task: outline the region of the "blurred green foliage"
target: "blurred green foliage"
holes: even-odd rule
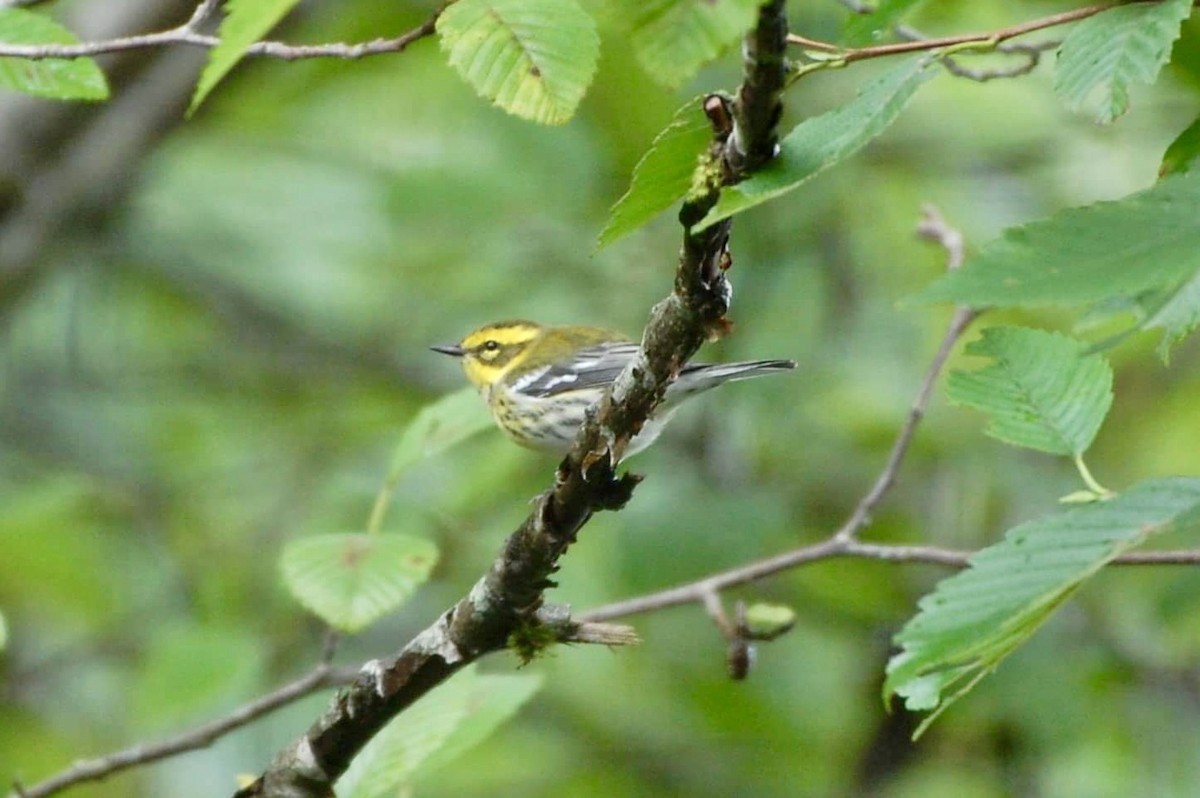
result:
[[[34,285],[3,313],[0,391],[0,602],[9,637],[0,661],[0,782],[35,781],[74,761],[210,719],[303,671],[320,655],[322,628],[282,588],[277,562],[284,545],[307,535],[364,529],[399,433],[427,402],[462,385],[455,365],[426,350],[486,321],[514,317],[595,323],[636,332],[671,280],[680,234],[669,214],[593,256],[593,243],[638,159],[687,95],[737,83],[736,56],[719,62],[675,94],[648,81],[623,35],[605,30],[598,75],[573,121],[558,129],[526,124],[479,101],[428,40],[402,55],[351,62],[246,62],[223,82],[194,117],[142,157],[129,196],[58,237],[39,254]],[[884,713],[877,699],[892,636],[943,571],[931,567],[834,560],[782,575],[729,596],[796,607],[796,628],[764,645],[747,683],[725,678],[724,643],[700,608],[680,608],[636,619],[645,644],[630,651],[564,648],[528,667],[544,676],[543,690],[462,766],[437,770],[417,791],[428,796],[816,796],[1189,795],[1200,780],[1197,669],[1200,646],[1200,577],[1183,568],[1110,570],[915,745],[909,715]],[[648,477],[625,512],[595,517],[567,558],[552,598],[585,609],[817,540],[837,527],[878,473],[951,311],[900,302],[942,274],[945,254],[912,235],[922,202],[934,202],[975,248],[1005,228],[1072,206],[1121,197],[1152,183],[1167,145],[1196,117],[1196,36],[1155,87],[1134,89],[1130,113],[1106,128],[1061,109],[1049,70],[985,85],[942,77],[923,89],[884,137],[788,197],[737,218],[733,242],[736,334],[702,352],[704,358],[794,357],[795,375],[728,387],[685,411],[660,443],[631,464]],[[551,477],[555,462],[487,432],[404,474],[385,528],[435,540],[442,554],[433,578],[401,611],[344,643],[338,661],[353,664],[396,648],[469,587]],[[1014,523],[1048,513],[1078,483],[1070,462],[1008,447],[983,435],[979,414],[936,401],[898,484],[867,533],[870,539],[980,548]],[[1114,349],[1115,404],[1088,457],[1096,477],[1114,490],[1152,476],[1200,472],[1200,351],[1184,340],[1165,369],[1147,333]],[[71,795],[199,797],[231,793],[236,772],[255,772],[321,710],[319,695],[194,753],[75,790]],[[410,28],[429,12],[356,0],[312,9],[284,32],[293,40],[359,40]],[[929,34],[987,29],[1047,13],[1042,2],[930,4],[914,20]],[[787,125],[842,104],[888,64],[866,63],[809,78],[787,95]],[[834,4],[795,4],[792,29],[834,40],[846,13]],[[1054,310],[998,312],[992,321],[1061,327],[1068,317]],[[498,655],[483,669],[508,673],[516,659]]]

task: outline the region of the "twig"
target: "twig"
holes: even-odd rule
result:
[[[179,45],[212,48],[220,43],[220,38],[199,32],[200,25],[215,11],[217,0],[204,0],[186,22],[174,28],[158,32],[75,44],[45,44],[31,45],[0,43],[0,57],[17,57],[35,60],[48,59],[72,59],[125,51]],[[415,41],[432,35],[443,6],[418,26],[400,36],[355,44],[333,43],[310,45],[292,45],[276,41],[262,41],[249,46],[245,55],[275,58],[287,61],[316,58],[358,59],[369,56],[401,52]]]
[[[1111,562],[1116,565],[1134,566],[1151,565],[1200,565],[1200,550],[1161,550],[1153,551],[1135,552],[1120,556]]]
[[[324,665],[330,665],[336,653],[338,647],[341,641],[341,634],[331,627],[326,630],[322,643],[322,648],[319,662]]]
[[[884,467],[876,481],[854,510],[850,518],[834,536],[835,540],[845,542],[854,540],[860,531],[870,523],[872,513],[894,484],[900,467],[907,453],[916,429],[923,417],[930,401],[934,386],[956,342],[979,313],[969,308],[961,307],[956,309],[937,351],[926,372],[905,421],[897,436]],[[964,257],[964,241],[960,232],[947,224],[931,204],[923,207],[923,217],[917,227],[918,235],[935,241],[947,251],[947,271],[959,269]]]
[[[720,594],[715,590],[702,591],[700,600],[710,618],[724,637],[729,641],[736,636],[736,627],[729,619],[725,611]]]
[[[862,552],[869,549],[875,554],[885,549],[886,559],[894,561],[932,562],[959,567],[965,564],[969,553],[920,547],[878,546],[860,543],[849,539],[837,539],[836,535],[817,543],[711,575],[704,578],[641,596],[609,604],[581,613],[578,618],[589,621],[606,621],[650,612],[686,604],[703,603],[708,596],[738,586],[751,583],[775,574],[812,563],[837,557],[873,557]]]
[[[1013,66],[982,69],[976,69],[963,66],[957,58],[947,57],[941,59],[941,65],[953,75],[978,82],[1018,77],[1029,73],[1039,65],[1043,53],[1056,48],[1062,43],[1056,39],[1042,42],[1032,43],[1003,42],[995,47],[997,52],[1024,56],[1024,61]],[[907,41],[924,41],[930,38],[909,25],[895,25],[893,29],[899,37]],[[871,14],[874,9],[857,0],[838,0],[841,4],[857,14]],[[841,49],[834,45],[831,50],[836,52]]]
[[[300,698],[322,689],[353,680],[353,675],[333,668],[324,659],[308,673],[274,691],[241,706],[224,716],[191,730],[153,744],[140,744],[97,758],[79,761],[55,776],[28,787],[15,784],[10,798],[45,798],[69,787],[85,782],[101,780],[127,769],[209,746],[218,738]]]
[[[187,23],[185,23],[185,27],[195,30],[208,19],[216,13],[219,4],[221,0],[201,0],[194,11]]]
[[[576,620],[598,622],[623,618],[687,604],[705,603],[709,595],[754,582],[781,572],[835,558],[853,558],[898,563],[923,563],[956,568],[965,568],[974,552],[931,546],[914,546],[866,543],[855,540],[840,541],[833,536],[818,543],[652,593],[601,606],[576,615]],[[1113,560],[1112,565],[1125,566],[1200,565],[1200,549],[1136,552],[1123,555]]]
[[[916,233],[920,237],[938,244],[946,251],[947,256],[946,271],[955,271],[961,267],[965,259],[965,242],[961,232],[947,223],[934,205],[927,203],[921,207],[921,218],[916,228]]]
[[[871,489],[855,509],[848,521],[835,535],[835,539],[843,541],[853,540],[861,530],[870,523],[872,513],[893,485],[901,464],[909,449],[914,433],[926,410],[937,379],[957,340],[978,315],[977,311],[967,308],[957,308],[937,352],[927,371],[906,419],[894,443],[884,468]]]
[[[953,75],[978,82],[986,82],[998,79],[1008,79],[1022,76],[1030,73],[1040,64],[1042,54],[1060,46],[1061,40],[1049,40],[1033,44],[1002,44],[996,48],[998,52],[1023,55],[1025,60],[1012,66],[976,69],[963,66],[958,59],[947,57],[941,60],[941,65]]]
[[[938,37],[859,48],[846,49],[832,43],[812,39],[796,34],[788,34],[789,43],[815,50],[835,54],[840,63],[847,63],[892,55],[933,50],[977,43],[995,46],[1007,40],[1037,31],[1081,20],[1127,3],[1106,3],[1076,9],[1021,23],[991,32]],[[1153,0],[1137,0],[1137,2],[1149,2]]]

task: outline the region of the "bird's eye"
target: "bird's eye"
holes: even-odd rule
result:
[[[483,344],[483,349],[488,352],[494,352],[500,349],[500,345],[497,341],[493,340],[488,340]]]

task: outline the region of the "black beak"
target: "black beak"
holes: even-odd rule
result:
[[[450,345],[437,345],[429,347],[431,350],[437,352],[455,357],[461,357],[465,354],[465,350],[460,346],[456,344],[452,344]]]

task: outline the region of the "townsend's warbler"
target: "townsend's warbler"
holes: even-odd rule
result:
[[[520,445],[564,454],[569,450],[590,406],[594,405],[638,351],[638,345],[609,330],[583,326],[546,327],[529,321],[509,321],[487,325],[467,335],[459,344],[431,347],[435,351],[460,358],[468,380],[478,388],[498,426]],[[626,457],[651,445],[682,400],[726,382],[795,368],[791,360],[764,360],[724,364],[691,364],[684,366],[655,412],[625,451]]]

